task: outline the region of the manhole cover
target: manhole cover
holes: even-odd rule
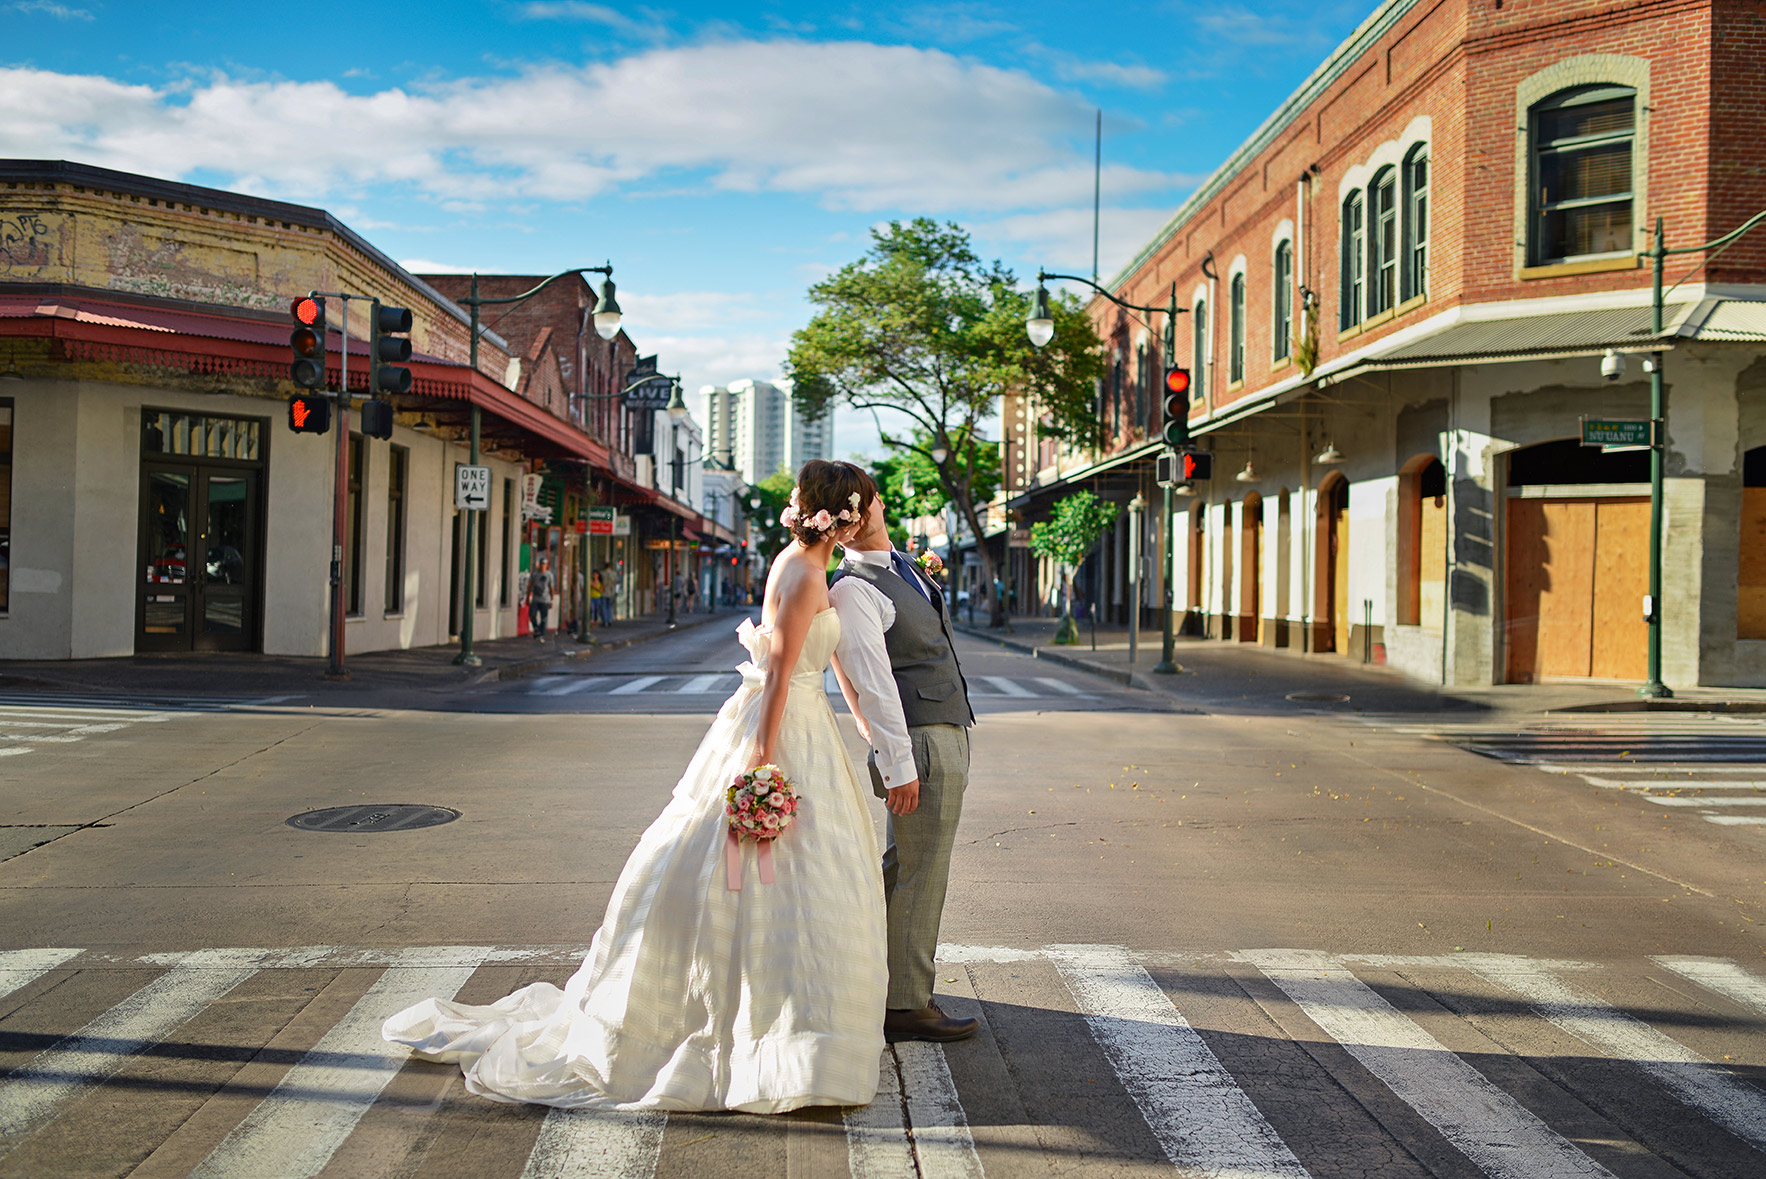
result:
[[[1289,701],[1315,703],[1344,703],[1349,701],[1350,697],[1344,694],[1316,691],[1301,691],[1287,694],[1285,698]]]
[[[303,830],[339,833],[373,833],[415,829],[445,824],[460,817],[460,812],[447,807],[406,804],[369,804],[321,809],[302,813],[288,819],[286,824]]]

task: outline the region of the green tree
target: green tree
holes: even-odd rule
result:
[[[1093,550],[1099,539],[1115,520],[1119,510],[1118,504],[1100,500],[1093,492],[1082,490],[1055,503],[1051,520],[1035,523],[1031,528],[1030,545],[1033,553],[1056,561],[1060,565],[1062,580],[1062,615],[1054,640],[1055,644],[1071,644],[1079,641],[1078,628],[1071,612],[1073,571]]]
[[[750,487],[742,504],[748,515],[757,551],[770,565],[771,559],[791,541],[790,534],[778,520],[787,505],[795,480],[793,473],[781,467],[778,471]],[[748,501],[757,498],[761,501],[758,508],[748,507]]]
[[[951,501],[929,456],[932,446],[931,437],[918,430],[911,444],[904,446],[886,435],[883,442],[898,449],[872,463],[871,472],[884,498],[886,521],[897,548],[905,548],[908,537],[905,521],[918,517],[941,515]],[[990,501],[1001,485],[998,445],[984,440],[977,440],[971,448],[967,436],[955,438],[958,450],[974,468],[966,473],[973,493],[980,502]]]
[[[814,419],[839,403],[861,410],[895,410],[911,418],[917,433],[913,441],[891,440],[892,448],[924,458],[936,476],[936,483],[978,539],[985,535],[979,513],[983,444],[978,431],[1008,391],[1032,396],[1042,411],[1042,435],[1096,446],[1104,429],[1094,406],[1093,385],[1106,372],[1102,345],[1076,300],[1064,296],[1051,304],[1057,330],[1049,345],[1039,351],[1028,342],[1024,325],[1032,300],[1000,262],[984,263],[972,249],[968,233],[958,225],[921,218],[874,229],[868,253],[810,288],[808,298],[819,309],[808,325],[795,333],[787,364],[797,406]],[[991,585],[996,573],[986,545],[977,545],[985,580]],[[994,597],[992,622],[1003,626],[1002,604]]]

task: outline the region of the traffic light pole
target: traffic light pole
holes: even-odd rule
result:
[[[336,399],[337,438],[335,455],[332,554],[329,571],[329,664],[325,679],[346,681],[349,677],[345,662],[345,611],[342,563],[347,530],[347,494],[349,474],[349,395],[348,391],[349,321],[349,295],[338,296],[342,308],[340,327],[341,334],[339,390]]]

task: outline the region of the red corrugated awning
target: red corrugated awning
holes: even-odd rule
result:
[[[287,378],[289,325],[256,318],[137,306],[87,298],[0,297],[0,335],[51,340],[61,359],[145,364],[211,374],[228,372],[275,379]],[[409,364],[414,379],[410,397],[397,398],[400,409],[419,408],[424,399],[471,404],[530,438],[547,457],[579,458],[604,469],[611,466],[607,448],[579,429],[468,366],[417,353]],[[350,340],[352,361],[359,353],[364,361],[351,365],[351,389],[366,388],[366,343]],[[335,385],[341,378],[340,335],[332,332],[328,381]]]

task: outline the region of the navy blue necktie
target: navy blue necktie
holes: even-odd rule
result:
[[[931,604],[931,596],[908,560],[899,550],[891,550],[892,563],[897,573],[912,586]]]

